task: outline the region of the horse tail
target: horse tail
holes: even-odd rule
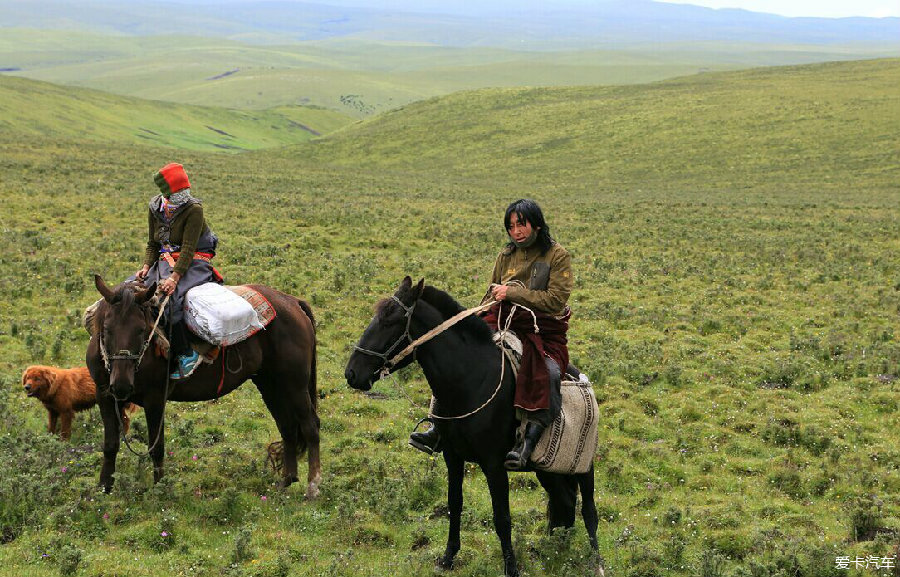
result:
[[[314,340],[314,344],[312,352],[310,379],[308,389],[311,405],[317,421],[317,428],[319,425],[317,411],[317,403],[318,399],[317,386],[317,348],[316,344],[317,338],[316,324],[314,315],[312,309],[309,304],[302,300],[298,299],[299,305],[304,312],[308,317],[312,325]]]

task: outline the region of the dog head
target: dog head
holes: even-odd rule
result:
[[[24,371],[22,379],[22,384],[28,397],[35,397],[41,400],[45,400],[50,397],[53,391],[53,386],[56,380],[56,371],[50,367],[42,366],[30,366]]]

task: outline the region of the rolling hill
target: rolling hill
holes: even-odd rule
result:
[[[734,72],[702,74],[637,86],[513,89],[464,92],[413,104],[371,119],[316,142],[304,154],[357,166],[436,171],[490,178],[494,175],[542,186],[564,183],[588,193],[596,189],[685,186],[741,188],[767,187],[767,182],[815,183],[817,187],[849,186],[848,179],[863,177],[886,188],[895,188],[900,167],[896,137],[900,130],[900,59],[754,69]]]
[[[294,106],[260,111],[243,111],[172,104],[112,95],[96,90],[72,88],[26,79],[0,76],[0,133],[7,137],[28,140],[32,138],[81,139],[112,142],[143,142],[148,144],[194,150],[245,150],[285,145],[304,141],[328,132],[353,121],[349,116],[322,108]]]

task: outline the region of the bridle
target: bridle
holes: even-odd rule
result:
[[[122,349],[113,355],[108,354],[103,339],[103,333],[102,329],[98,331],[98,338],[100,351],[107,373],[111,372],[111,361],[122,360],[130,360],[135,362],[135,371],[139,365],[152,340],[160,321],[170,296],[171,295],[167,295],[160,305],[159,312],[147,339],[143,343],[140,349],[136,354],[127,349]]]
[[[102,326],[98,332],[98,341],[101,355],[107,372],[111,372],[110,361],[119,360],[130,360],[135,362],[134,367],[135,373],[154,336],[167,304],[171,295],[167,295],[160,304],[159,312],[147,339],[143,343],[141,348],[136,354],[127,349],[119,350],[115,355],[108,355],[104,344]],[[116,414],[123,440],[131,453],[139,457],[145,456],[134,450],[125,435],[122,414],[119,405],[120,399],[110,390],[109,394],[112,396]],[[151,454],[161,439],[163,427],[161,419],[159,428],[155,441],[147,448],[147,454]],[[165,405],[171,392],[169,385],[170,378],[169,371],[167,366],[165,397],[163,405],[163,416],[165,409]]]
[[[392,354],[398,346],[407,340],[411,345],[414,341],[410,333],[410,328],[413,314],[418,303],[418,299],[408,306],[403,303],[396,295],[390,297],[405,311],[406,325],[404,332],[398,338],[385,352],[381,353],[361,347],[357,344],[353,349],[361,353],[379,358],[383,361],[377,372],[383,377],[390,373],[390,372],[403,357],[400,354],[392,358]]]

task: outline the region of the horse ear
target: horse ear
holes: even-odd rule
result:
[[[135,299],[138,304],[141,305],[145,304],[150,298],[152,298],[156,291],[157,283],[155,282],[148,287],[143,291],[136,294]]]
[[[113,292],[106,284],[102,278],[99,274],[94,274],[95,285],[97,289],[107,302],[111,302]]]
[[[424,288],[425,284],[424,277],[419,280],[415,289],[415,294],[417,300],[422,295]]]
[[[412,286],[412,281],[411,277],[407,275],[401,282],[399,287],[398,292],[405,292],[409,290]]]

